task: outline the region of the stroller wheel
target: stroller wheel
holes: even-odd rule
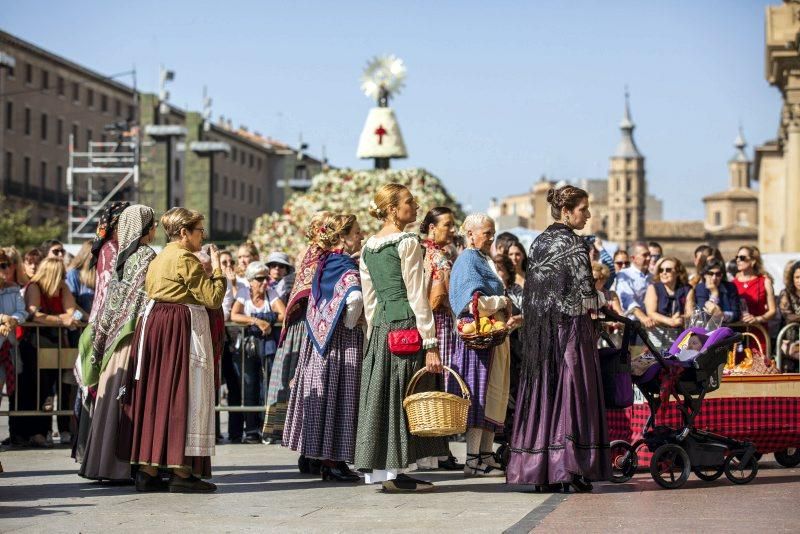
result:
[[[651,474],[656,483],[667,489],[675,489],[681,487],[689,477],[691,470],[690,460],[685,450],[681,447],[675,444],[666,444],[659,447],[652,456],[650,467]]]
[[[790,468],[795,467],[800,464],[800,448],[789,448],[782,451],[778,451],[774,453],[775,459],[777,463],[784,467]]]
[[[745,484],[750,482],[756,477],[758,470],[758,462],[754,455],[746,465],[735,455],[729,455],[724,464],[724,473],[729,480],[735,484]]]
[[[721,477],[724,471],[724,465],[717,467],[693,467],[692,471],[698,478],[704,481],[710,482],[716,480]]]
[[[638,466],[638,456],[636,451],[631,444],[622,440],[617,440],[610,443],[610,452],[612,467],[612,474],[610,481],[617,483],[623,483],[629,481],[635,473]]]

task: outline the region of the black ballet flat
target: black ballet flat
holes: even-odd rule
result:
[[[327,481],[329,480],[339,482],[356,482],[360,481],[360,477],[357,474],[350,470],[348,466],[342,463],[338,463],[332,466],[323,464],[320,469],[322,480]]]

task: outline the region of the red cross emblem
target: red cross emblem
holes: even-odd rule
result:
[[[378,136],[378,144],[382,146],[382,140],[384,136],[388,134],[388,133],[381,124],[380,124],[378,128],[376,129],[374,133]]]

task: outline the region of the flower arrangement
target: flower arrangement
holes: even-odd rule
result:
[[[380,222],[369,215],[369,207],[378,188],[385,183],[394,182],[403,184],[411,190],[420,206],[419,218],[435,206],[448,206],[455,210],[458,218],[463,218],[463,213],[459,204],[451,197],[438,178],[423,169],[402,169],[368,170],[334,169],[316,175],[312,180],[312,186],[307,192],[295,194],[285,202],[282,213],[270,213],[257,218],[250,236],[263,256],[274,250],[280,250],[296,258],[306,247],[305,233],[312,216],[318,211],[325,210],[340,213],[351,213],[357,216],[360,225],[366,236],[376,233],[380,227]]]

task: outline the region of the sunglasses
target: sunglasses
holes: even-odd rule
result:
[[[723,275],[724,274],[720,271],[710,271],[706,273],[704,273],[708,276],[716,277],[720,277],[720,279]]]
[[[0,262],[0,270],[4,270],[8,268],[10,263]]]
[[[748,256],[738,255],[736,258],[737,261],[741,261],[743,262],[750,261],[751,258]]]
[[[621,267],[626,267],[624,268],[630,267],[631,264],[630,261],[626,261],[624,262],[614,262],[615,265]]]
[[[284,265],[282,264],[272,263],[271,263],[266,266],[270,269],[277,268],[288,268]]]
[[[264,275],[262,276],[255,276],[254,279],[260,283],[261,283],[267,280],[268,278],[268,276]]]
[[[52,254],[57,255],[64,255],[65,253],[65,249],[61,248],[59,249],[53,249],[49,252]]]
[[[670,267],[665,267],[667,268],[661,268],[657,271],[660,273],[663,273],[670,274],[674,272],[674,268]]]

